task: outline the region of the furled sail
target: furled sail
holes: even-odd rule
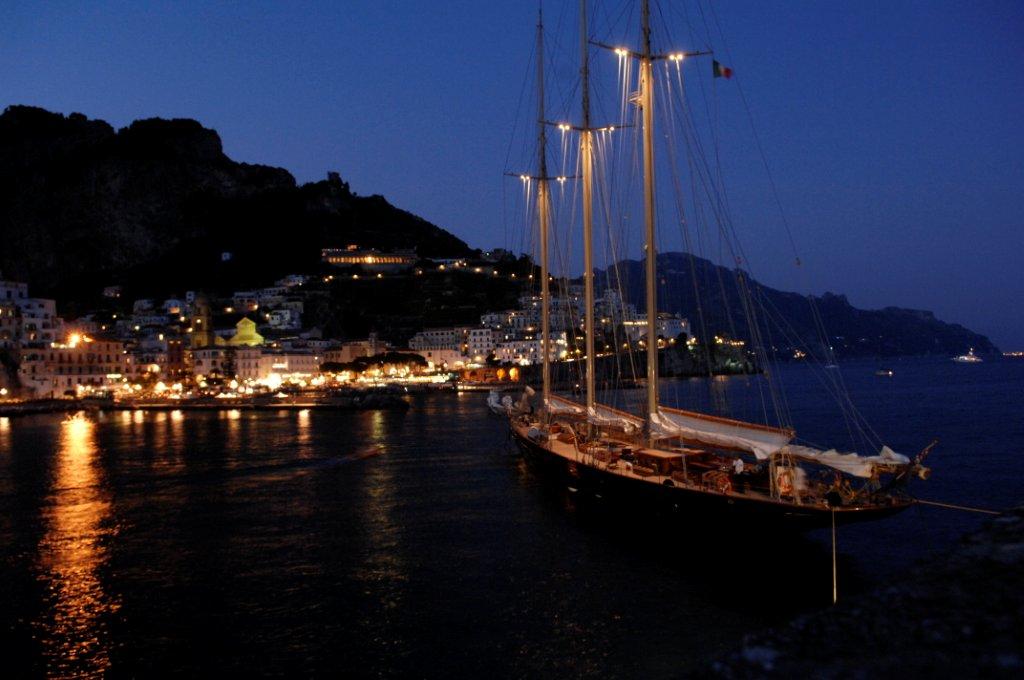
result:
[[[861,456],[855,453],[844,454],[832,449],[824,451],[802,446],[787,446],[780,452],[802,459],[822,464],[853,476],[865,478],[870,478],[878,466],[909,465],[910,459],[906,456],[895,452],[885,445],[877,456]]]
[[[791,430],[777,428],[736,420],[668,408],[659,408],[658,412],[652,416],[651,423],[654,436],[660,438],[679,437],[687,441],[748,452],[763,460],[784,447],[791,441],[795,433]]]
[[[640,418],[605,405],[597,404],[594,407],[588,410],[588,421],[591,423],[600,427],[614,427],[622,429],[627,434],[632,434],[638,432],[642,429],[643,423]]]
[[[643,421],[638,417],[606,405],[596,404],[594,408],[588,410],[581,404],[559,396],[552,396],[549,403],[549,412],[555,415],[570,415],[582,417],[586,416],[589,422],[600,427],[615,427],[623,430],[628,434],[639,432],[643,426]]]
[[[554,395],[552,395],[549,400],[546,406],[549,413],[553,415],[570,415],[583,416],[585,410],[583,406],[568,399]]]

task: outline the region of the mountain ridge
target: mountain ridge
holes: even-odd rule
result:
[[[225,155],[219,134],[192,119],[142,119],[120,129],[78,113],[64,115],[36,107],[15,105],[0,113],[0,241],[8,245],[0,253],[0,268],[6,276],[26,281],[40,294],[75,298],[80,288],[113,284],[153,267],[169,277],[168,285],[198,287],[217,283],[203,280],[203,273],[226,251],[238,256],[262,280],[319,264],[320,248],[356,244],[383,249],[414,248],[424,256],[464,256],[474,252],[463,240],[421,218],[391,205],[382,195],[358,196],[333,172],[324,180],[299,184],[286,169],[236,162]],[[237,285],[255,285],[255,281],[239,281]]]
[[[743,301],[743,289],[749,290],[766,345],[775,347],[778,354],[806,348],[828,363],[833,352],[836,357],[962,354],[972,347],[978,354],[995,355],[999,350],[989,339],[958,324],[942,322],[930,311],[889,306],[874,310],[859,309],[850,304],[846,295],[828,292],[816,296],[783,291],[759,283],[743,270],[727,268],[695,255],[682,252],[667,252],[658,254],[659,285],[658,289],[659,311],[680,314],[689,318],[694,334],[709,339],[718,334],[750,339],[750,327]],[[621,289],[625,299],[640,309],[645,309],[644,261],[627,259],[598,272],[595,280]],[[821,327],[826,330],[831,352],[824,350]]]

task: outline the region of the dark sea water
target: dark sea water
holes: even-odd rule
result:
[[[623,508],[613,517],[592,514],[538,481],[513,454],[502,421],[486,416],[482,393],[415,396],[409,412],[113,413],[74,423],[52,415],[0,420],[0,641],[5,667],[29,675],[275,674],[362,677],[672,677],[732,648],[744,634],[828,605],[832,593],[828,536],[765,537],[756,544],[726,531],[712,536],[677,526],[667,530]],[[1024,502],[1024,361],[994,361],[972,367],[941,360],[890,361],[894,378],[874,377],[875,363],[845,363],[839,371],[868,422],[893,449],[914,454],[936,436],[942,441],[930,458],[934,478],[915,487],[922,498],[997,509]],[[840,597],[849,598],[899,574],[917,560],[937,559],[983,516],[917,506],[892,520],[840,530]],[[804,438],[842,446],[849,440],[838,411],[830,407],[816,372],[798,365],[782,367],[776,377],[786,385],[787,409]],[[731,378],[714,385],[736,416],[755,409],[760,378]],[[710,398],[702,381],[666,381],[664,393],[686,407]]]

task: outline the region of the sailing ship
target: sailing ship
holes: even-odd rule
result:
[[[492,398],[491,410],[509,415],[511,437],[526,459],[542,474],[594,498],[652,507],[685,518],[727,522],[744,526],[765,523],[775,527],[803,530],[882,518],[900,512],[914,503],[905,486],[912,477],[927,478],[930,472],[923,464],[934,443],[912,459],[885,446],[869,456],[798,444],[795,429],[665,406],[659,401],[659,357],[654,157],[655,62],[681,63],[710,51],[656,53],[652,47],[650,1],[641,0],[641,44],[638,50],[616,48],[588,39],[586,0],[580,0],[580,33],[582,116],[579,125],[558,124],[559,129],[578,133],[582,205],[584,277],[584,394],[582,403],[552,393],[549,234],[551,227],[551,182],[565,179],[549,175],[546,147],[548,122],[544,102],[544,36],[542,20],[537,31],[538,141],[537,174],[519,176],[535,185],[540,252],[541,350],[541,390],[539,406],[532,407],[527,393],[517,404]],[[636,107],[641,132],[646,282],[646,398],[642,415],[599,402],[595,386],[595,352],[593,200],[595,135],[613,128],[592,126],[590,108],[589,55],[591,45],[609,49],[639,67],[639,92],[628,98]],[[723,68],[714,61],[716,77]]]

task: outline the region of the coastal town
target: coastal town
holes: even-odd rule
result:
[[[55,299],[33,297],[27,283],[0,279],[0,402],[9,407],[43,402],[68,404],[104,400],[127,405],[222,404],[263,401],[280,406],[315,395],[393,386],[447,389],[483,389],[510,387],[529,381],[531,368],[541,362],[540,297],[529,291],[535,269],[502,266],[516,260],[503,251],[481,252],[478,258],[419,258],[412,249],[385,252],[352,244],[342,248],[324,248],[318,272],[290,274],[255,289],[215,292],[190,290],[165,298],[134,298],[114,283],[97,292],[98,307],[72,318],[64,318]],[[373,330],[364,337],[340,337],[323,332],[306,312],[335,282],[423,277],[453,271],[465,276],[523,278],[516,308],[482,312],[478,324],[422,328],[406,338],[382,337]],[[601,325],[599,356],[643,349],[647,322],[615,289],[607,288],[598,301],[596,318]],[[562,281],[562,294],[552,299],[550,360],[568,364],[581,361],[583,286]],[[695,348],[688,319],[668,313],[658,315],[659,346]],[[742,342],[716,339],[742,350]],[[230,261],[233,253],[223,252],[222,261]]]

